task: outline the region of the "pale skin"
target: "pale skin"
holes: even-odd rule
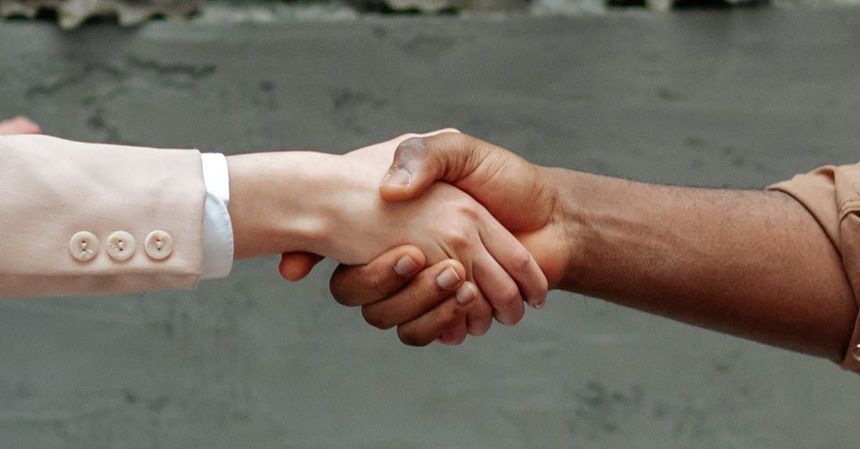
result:
[[[390,202],[412,201],[437,180],[444,180],[472,195],[519,238],[545,271],[550,287],[578,292],[671,318],[769,344],[836,360],[842,359],[858,311],[839,256],[813,217],[798,202],[780,192],[718,190],[652,185],[556,168],[540,167],[492,144],[455,132],[406,142],[396,153],[393,169],[406,169],[409,174],[393,176],[395,183],[381,185],[380,195]],[[366,266],[340,267],[332,278],[332,292],[344,304],[363,305],[365,317],[393,316],[400,320],[399,335],[407,344],[425,344],[459,326],[442,319],[428,319],[427,304],[449,305],[453,293],[431,282],[432,267],[413,276],[400,276],[390,268],[394,254],[421,253],[415,248],[406,246],[390,251]],[[284,263],[291,278],[310,269],[314,260],[303,255],[287,254]],[[412,314],[395,309],[396,298],[422,298],[425,308]],[[443,316],[453,322],[463,318]]]
[[[462,191],[447,185],[434,186],[418,201],[408,204],[384,203],[377,194],[377,183],[384,177],[391,155],[398,144],[412,135],[357,150],[343,156],[309,152],[278,152],[247,154],[228,157],[231,193],[230,212],[237,259],[295,251],[306,251],[351,264],[367,263],[384,251],[405,243],[414,244],[421,251],[401,253],[394,264],[401,275],[413,274],[430,262],[435,283],[442,288],[459,290],[453,301],[444,307],[437,307],[433,314],[442,314],[476,334],[486,332],[494,317],[507,324],[516,324],[524,315],[523,301],[538,308],[544,303],[548,285],[542,271],[526,249],[478,203]],[[42,133],[40,127],[26,117],[0,121],[0,134]],[[377,327],[389,327],[401,322],[367,316]],[[438,304],[416,301],[408,310],[433,308]]]
[[[521,243],[476,201],[462,191],[444,183],[431,186],[420,199],[406,203],[386,203],[378,196],[378,184],[385,174],[395,147],[410,136],[403,136],[397,139],[357,150],[342,156],[309,152],[280,152],[248,154],[228,157],[231,191],[229,209],[234,231],[235,257],[239,259],[292,251],[309,252],[350,264],[368,263],[386,250],[408,243],[421,249],[421,260],[413,260],[408,253],[397,258],[402,272],[415,272],[423,263],[436,264],[434,282],[445,287],[461,287],[453,305],[449,305],[450,313],[458,315],[461,328],[485,332],[494,316],[503,323],[514,324],[523,318],[525,302],[539,308],[545,300],[548,283],[537,263]],[[371,315],[367,319],[379,327],[391,327],[401,322]],[[444,262],[454,258],[458,263]]]

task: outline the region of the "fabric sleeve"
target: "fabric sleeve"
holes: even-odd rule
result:
[[[45,296],[66,296],[80,294],[111,294],[195,287],[202,273],[202,220],[205,196],[200,153],[195,150],[177,150],[75,142],[42,135],[0,135],[0,228],[4,236],[0,243],[0,297]]]
[[[844,269],[854,294],[855,301],[860,305],[860,163],[848,165],[836,166],[830,165],[821,167],[809,173],[796,175],[792,179],[771,185],[766,189],[784,192],[797,200],[814,216],[840,255]],[[860,316],[858,316],[841,365],[845,369],[860,373]]]
[[[203,216],[203,247],[202,272],[201,279],[223,278],[229,275],[232,268],[234,252],[234,243],[231,219],[228,211],[230,186],[227,161],[223,154],[215,153],[203,153],[201,157],[203,178],[206,194]]]

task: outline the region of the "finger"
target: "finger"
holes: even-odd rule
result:
[[[454,323],[454,325],[444,330],[437,339],[442,344],[451,346],[458,345],[464,342],[467,336],[467,332],[466,315],[462,319]]]
[[[455,260],[447,260],[433,265],[416,275],[409,285],[387,298],[364,306],[362,311],[365,321],[378,328],[385,329],[413,320],[423,315],[457,292],[459,287],[464,283],[466,276],[464,266]],[[466,302],[462,301],[464,305],[475,298],[471,295]]]
[[[548,282],[542,270],[527,249],[506,229],[494,220],[488,220],[488,225],[481,230],[480,235],[482,243],[492,256],[516,283],[521,294],[530,306],[537,308],[542,307],[545,302],[548,289]]]
[[[466,323],[467,327],[467,331],[469,335],[477,336],[484,335],[490,328],[492,324],[493,314],[493,309],[491,305],[477,288],[470,282],[465,284],[458,290],[457,295],[465,294],[461,290],[470,289],[474,292],[470,294],[475,294],[476,300],[470,306],[467,311]]]
[[[477,168],[483,158],[480,153],[482,147],[476,144],[478,140],[457,132],[450,132],[424,137],[415,137],[404,140],[397,147],[392,164],[380,187],[381,196],[387,201],[402,201],[412,199],[424,191],[437,180],[443,180],[454,183],[466,176]]]
[[[315,265],[321,261],[323,257],[315,254],[304,252],[291,252],[282,254],[282,258],[279,267],[280,274],[286,279],[295,282],[301,280],[309,274]]]
[[[358,306],[372,303],[388,297],[396,292],[424,267],[425,257],[422,251],[416,247],[407,245],[390,250],[366,265],[354,266],[340,265],[333,274],[330,283],[330,288],[334,297],[339,303],[350,306]]]
[[[477,286],[493,307],[495,318],[504,325],[513,325],[520,321],[524,314],[523,300],[517,285],[510,276],[488,252],[479,255],[473,264],[473,277]]]
[[[457,291],[456,297],[460,300],[461,304],[465,304],[470,301],[466,298],[472,296],[476,297],[467,309],[465,320],[466,332],[470,335],[480,336],[486,333],[492,325],[493,313],[492,307],[486,300],[476,286],[471,282],[465,282]],[[466,337],[454,329],[463,323],[458,323],[450,330],[453,332],[444,331],[439,341],[444,344],[459,344]]]
[[[463,319],[466,313],[466,308],[458,303],[455,297],[451,297],[439,306],[416,319],[407,323],[400,325],[397,330],[398,337],[405,344],[411,346],[426,346],[438,338],[444,330],[454,325]]]
[[[0,121],[0,134],[41,134],[42,132],[41,128],[33,121],[23,116],[19,116],[14,118],[2,121]]]

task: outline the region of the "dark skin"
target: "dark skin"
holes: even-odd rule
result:
[[[437,180],[447,181],[473,196],[522,241],[541,266],[553,288],[577,292],[726,333],[834,360],[842,359],[858,312],[839,255],[814,218],[795,200],[781,192],[718,190],[652,185],[555,168],[538,167],[501,148],[463,134],[449,133],[402,144],[395,156],[394,169],[409,170],[408,185],[383,185],[379,191],[386,201],[409,201]],[[365,319],[372,324],[399,321],[398,335],[405,344],[428,344],[464,319],[452,304],[452,291],[442,291],[423,270],[413,277],[396,274],[391,265],[396,255],[407,253],[421,259],[414,247],[393,248],[368,266],[338,268],[331,281],[332,291],[341,303],[363,307]],[[313,260],[308,256],[287,255],[282,265],[297,272],[310,270]],[[409,311],[401,305],[408,300],[420,305]]]

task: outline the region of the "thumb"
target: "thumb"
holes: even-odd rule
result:
[[[393,161],[380,187],[380,194],[385,201],[406,201],[418,196],[439,179],[453,184],[475,171],[483,158],[478,154],[481,150],[477,140],[467,135],[455,132],[447,132],[430,136],[409,138],[400,143],[395,152]]]
[[[286,279],[295,282],[300,280],[308,275],[315,265],[324,258],[315,254],[304,252],[290,252],[282,254],[282,259],[279,265],[279,270],[282,276]]]

